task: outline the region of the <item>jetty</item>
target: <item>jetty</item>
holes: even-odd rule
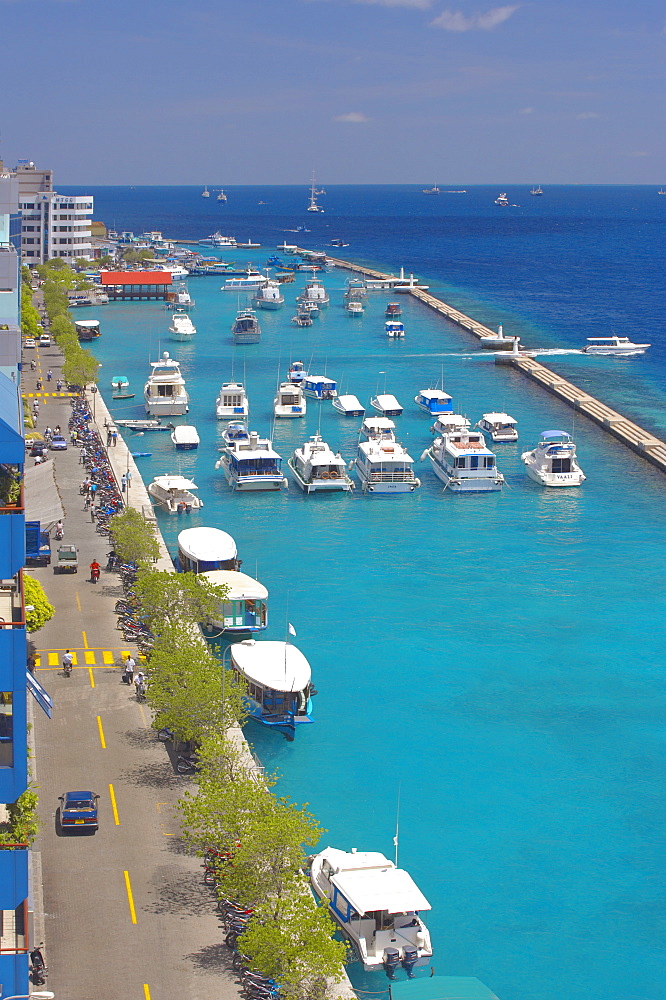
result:
[[[662,472],[666,474],[666,442],[662,440],[539,362],[519,350],[517,339],[513,353],[504,352],[496,357],[496,363],[511,366],[513,370],[520,372],[584,416]],[[409,287],[409,294],[472,335],[480,341],[498,336],[491,329],[421,288]],[[361,275],[371,281],[401,281],[393,276],[338,259],[329,257],[329,261],[336,266]]]

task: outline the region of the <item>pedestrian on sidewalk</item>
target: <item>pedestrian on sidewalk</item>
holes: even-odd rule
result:
[[[110,428],[108,428],[107,431],[107,437],[106,442],[107,448],[111,446],[112,440],[112,432]]]
[[[98,488],[98,484],[94,482],[91,482],[90,487],[90,494],[93,504],[95,500]]]
[[[30,653],[27,658],[27,669],[30,673],[34,675],[36,667],[36,657],[35,653]]]
[[[124,667],[124,682],[130,685],[133,681],[136,662],[130,653],[127,655]]]
[[[112,432],[112,444],[114,448],[117,444],[118,434],[115,428]]]
[[[73,445],[76,445],[78,436],[78,433],[76,429],[73,429],[70,436],[71,437],[71,441]]]
[[[127,488],[127,475],[123,474],[121,478],[121,490],[124,494],[125,493]]]

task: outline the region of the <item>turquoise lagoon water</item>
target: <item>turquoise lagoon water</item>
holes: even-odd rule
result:
[[[437,974],[477,975],[504,1000],[657,1000],[663,993],[664,668],[664,477],[520,375],[497,366],[471,339],[409,298],[403,300],[406,340],[389,343],[383,331],[386,294],[371,293],[363,320],[352,320],[342,310],[343,273],[325,275],[332,306],[306,331],[289,324],[302,280],[286,288],[287,305],[277,313],[261,312],[262,342],[249,348],[233,347],[229,331],[238,303],[214,278],[190,279],[198,335],[190,346],[168,341],[168,315],[160,304],[114,304],[97,311],[104,335],[95,345],[106,399],[112,374],[128,375],[138,404],[111,405],[116,418],[138,415],[149,360],[165,349],[181,361],[201,442],[198,452],[176,454],[166,433],[132,438],[144,479],[173,470],[193,476],[206,507],[184,520],[160,516],[160,527],[173,552],[178,531],[186,525],[211,524],[233,533],[246,570],[269,587],[270,638],[284,638],[288,619],[314,669],[316,722],[290,743],[255,728],[247,729],[263,762],[281,772],[280,790],[310,804],[334,846],[391,852],[400,793],[400,859],[429,898]],[[619,361],[564,353],[542,360],[658,430],[664,431],[664,343],[655,259],[664,260],[656,241],[666,207],[640,189],[561,189],[498,219],[477,188],[470,202],[418,198],[408,189],[338,189],[328,189],[327,215],[314,221],[306,245],[323,246],[331,236],[352,237],[344,254],[392,269],[404,262],[474,317],[520,331],[530,346],[571,350],[613,325],[656,346],[643,359]],[[495,447],[507,484],[502,494],[461,497],[445,493],[425,462],[417,466],[423,487],[406,496],[305,496],[292,484],[284,494],[233,496],[214,467],[221,438],[213,407],[220,384],[234,375],[248,385],[252,428],[269,433],[275,386],[294,358],[335,378],[364,402],[383,384],[406,406],[396,431],[415,459],[431,441],[430,419],[412,404],[416,391],[442,378],[458,409],[475,421],[487,410],[506,409],[519,420],[520,441]],[[162,228],[169,237],[201,237],[217,228],[262,241],[266,250],[251,252],[258,265],[286,235],[283,229],[306,222],[301,191],[277,191],[264,218],[251,188],[236,193],[247,207],[227,225],[190,189],[95,190],[97,214],[120,228]],[[519,454],[551,426],[574,432],[587,482],[578,490],[545,491],[526,478]],[[307,419],[277,422],[273,443],[284,458],[316,429],[351,460],[359,423],[309,399]],[[352,980],[363,990],[382,991],[387,980],[352,969]]]

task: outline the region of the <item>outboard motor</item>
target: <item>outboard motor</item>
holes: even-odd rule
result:
[[[395,971],[400,966],[400,954],[398,949],[391,947],[384,948],[383,963],[385,971],[389,979],[393,980]]]
[[[411,946],[405,946],[403,949],[402,965],[406,972],[409,978],[413,978],[413,969],[417,962],[418,958],[418,948]]]

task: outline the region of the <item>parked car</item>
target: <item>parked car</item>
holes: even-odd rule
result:
[[[44,333],[40,335],[39,342],[40,347],[51,347],[51,338],[49,334]]]
[[[54,435],[51,440],[50,445],[50,450],[62,451],[67,450],[67,441],[64,436],[60,435]]]
[[[23,345],[24,349],[33,349],[37,346],[34,338],[25,338]]]
[[[99,795],[90,791],[70,791],[59,797],[60,805],[60,825],[62,829],[92,830],[94,832],[99,828],[98,819],[98,803]]]

